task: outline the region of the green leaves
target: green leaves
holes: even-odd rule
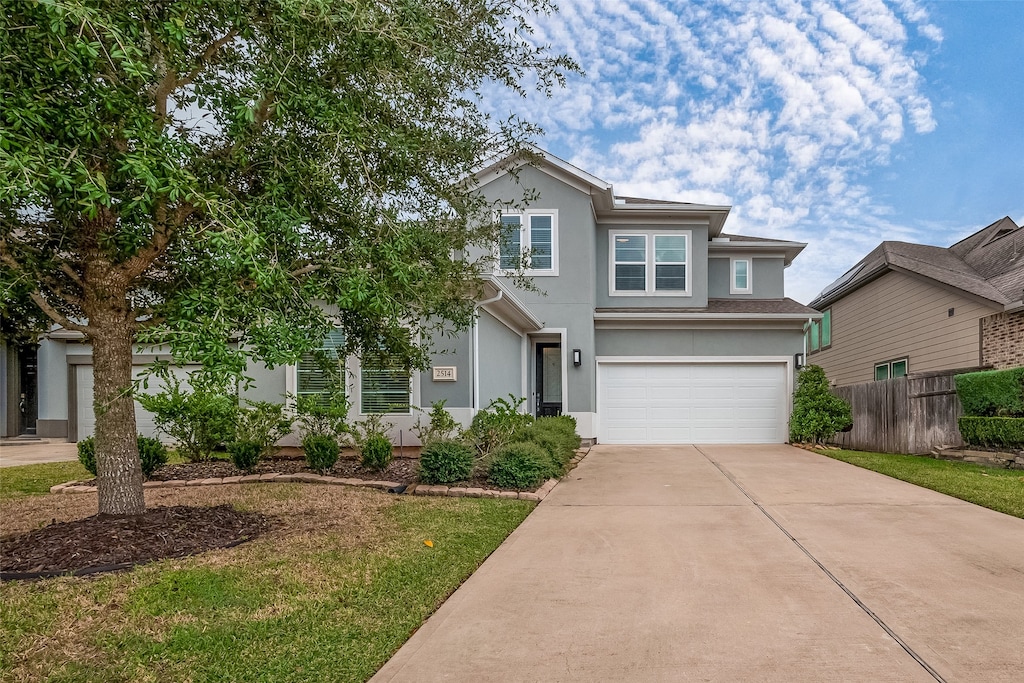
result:
[[[794,406],[790,421],[790,440],[795,443],[819,443],[852,425],[851,406],[841,398],[831,393],[828,380],[823,369],[816,365],[808,365],[801,370],[797,377],[797,388],[794,394]]]

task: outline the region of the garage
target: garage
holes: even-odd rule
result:
[[[93,408],[93,367],[89,365],[75,365],[75,412],[77,423],[77,441],[93,435],[95,428],[95,416]],[[167,439],[157,432],[152,414],[142,408],[136,403],[137,431],[144,436]],[[187,379],[190,372],[198,370],[200,366],[187,366],[180,368],[173,368],[171,372],[187,387]],[[142,390],[154,394],[161,389],[160,381],[154,377],[149,380],[149,388]],[[136,366],[133,370],[134,379],[139,380],[148,366]]]
[[[784,443],[788,437],[789,391],[786,362],[651,362],[605,361],[598,364],[598,400],[599,442],[611,444],[744,443]]]

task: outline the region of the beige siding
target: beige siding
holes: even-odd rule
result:
[[[908,356],[910,373],[971,367],[979,365],[979,319],[992,314],[993,308],[939,286],[901,273],[890,272],[831,305],[832,347],[823,351],[808,354],[808,363],[822,365],[831,381],[844,385],[874,380],[874,364]],[[948,308],[955,308],[953,317],[948,316]]]

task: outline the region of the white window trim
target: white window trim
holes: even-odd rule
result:
[[[608,262],[609,296],[629,296],[636,297],[651,296],[688,297],[692,295],[693,268],[692,263],[693,242],[691,230],[622,230],[620,231],[609,231]],[[655,290],[655,238],[659,235],[686,236],[686,290],[669,290],[659,291]],[[629,290],[615,290],[615,241],[617,237],[628,237],[631,236],[644,236],[646,240],[645,291]]]
[[[752,294],[753,290],[752,277],[752,264],[753,260],[749,258],[730,258],[730,294],[740,295],[747,294]],[[747,286],[744,288],[738,288],[736,285],[736,264],[740,262],[746,263]]]
[[[520,251],[528,253],[532,249],[531,242],[531,216],[552,216],[552,269],[538,269],[530,268],[524,269],[524,274],[543,277],[548,276],[558,276],[559,269],[558,209],[533,209],[519,212],[503,212],[498,215],[498,220],[505,216],[518,216],[520,220]],[[500,267],[500,246],[496,249],[495,260],[495,274],[502,275],[511,275],[512,271]]]
[[[349,403],[349,419],[361,419],[373,413],[362,413],[362,368],[360,359],[354,356],[348,356],[345,363],[345,395]],[[382,414],[386,416],[410,416],[415,412],[414,408],[420,406],[420,372],[413,370],[410,375],[409,411]],[[297,389],[297,364],[287,365],[287,371],[285,379],[287,400],[286,404],[289,409],[294,408],[294,399]]]
[[[877,369],[883,367],[887,368],[887,375],[886,379],[893,379],[893,373],[892,366],[897,363],[904,363],[906,370],[904,377],[909,376],[909,356],[905,357],[902,357],[887,361],[874,364],[873,369],[874,373],[877,374]],[[875,381],[884,381],[875,379]]]

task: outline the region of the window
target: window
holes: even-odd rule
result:
[[[831,310],[829,309],[823,313],[821,321],[813,321],[807,326],[805,326],[805,348],[810,352],[816,352],[820,350],[825,350],[831,346]]]
[[[386,356],[373,357],[364,357],[361,364],[360,414],[386,413],[395,414],[407,414],[410,410],[410,383],[411,377],[409,369],[395,360]]]
[[[752,293],[751,261],[748,259],[731,259],[731,277],[730,294],[748,294]]]
[[[876,364],[874,369],[875,380],[879,381],[894,378],[903,377],[908,374],[909,364],[907,358],[903,358]]]
[[[688,275],[689,233],[669,233],[611,234],[611,294],[628,295],[688,295]]]
[[[527,272],[532,274],[557,275],[557,212],[547,212],[527,212],[523,214],[505,214],[501,215],[502,233],[499,245],[499,254],[498,263],[501,270],[514,270],[522,263],[523,255],[527,257]]]
[[[341,329],[333,329],[317,351],[303,355],[296,367],[296,395],[320,395],[340,390],[343,395],[345,390],[344,373],[344,357],[340,355],[345,345],[345,336]]]

